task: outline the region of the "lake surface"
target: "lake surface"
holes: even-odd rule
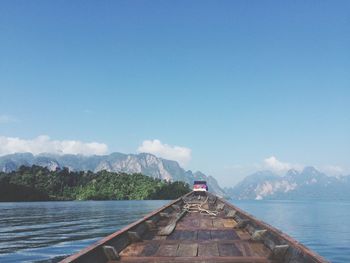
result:
[[[230,201],[244,210],[260,219],[281,230],[318,253],[332,262],[337,263],[341,263],[350,262],[350,201],[317,202],[313,201]]]
[[[85,201],[83,202],[40,202],[18,203],[0,203],[0,262],[50,262],[50,259],[71,254],[95,242],[101,238],[135,221],[151,211],[160,207],[169,201]],[[333,262],[350,262],[350,202],[314,202],[278,201],[232,201],[234,204],[268,223],[280,229]]]

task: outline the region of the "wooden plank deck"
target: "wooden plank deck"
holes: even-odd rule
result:
[[[243,262],[272,262],[269,258],[271,251],[262,244],[250,240],[250,235],[246,230],[238,229],[233,229],[237,222],[231,218],[225,218],[224,213],[219,213],[216,217],[198,213],[187,213],[177,224],[174,231],[169,236],[157,236],[157,230],[151,231],[144,236],[142,241],[132,243],[120,252],[120,260],[111,262]],[[158,227],[166,226],[171,219],[166,217],[158,221],[156,225]]]
[[[163,263],[178,262],[209,263],[222,263],[226,262],[237,263],[271,263],[272,261],[262,257],[232,257],[212,256],[196,258],[197,257],[172,257],[128,257],[123,259],[119,261],[107,261],[110,263],[121,263],[126,262],[139,263],[143,262],[144,263]]]

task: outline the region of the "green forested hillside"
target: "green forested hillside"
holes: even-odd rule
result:
[[[135,174],[115,173],[104,171],[96,173],[90,172],[70,172],[67,168],[55,171],[50,171],[46,168],[35,166],[30,167],[22,166],[16,171],[9,173],[0,173],[0,201],[26,201],[49,200],[129,200],[136,199],[140,200],[147,199],[174,199],[190,191],[189,186],[182,182],[167,182],[156,179],[140,174]]]

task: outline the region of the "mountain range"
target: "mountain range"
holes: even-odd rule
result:
[[[328,176],[313,167],[306,167],[301,171],[299,171],[292,169],[282,176],[277,175],[270,171],[261,171],[248,176],[239,183],[234,188],[224,188],[225,192],[232,198],[241,200],[248,199],[262,200],[260,199],[307,200],[313,199],[322,200],[350,200],[350,176],[341,176],[337,177],[333,176]]]
[[[34,155],[30,153],[17,153],[0,157],[0,171],[4,172],[8,172],[16,170],[22,165],[28,166],[35,165],[46,167],[51,170],[66,167],[73,171],[85,171],[89,170],[95,172],[106,170],[112,172],[139,173],[155,178],[171,181],[183,181],[192,185],[194,180],[206,180],[210,191],[220,196],[230,197],[234,199],[245,200],[279,199],[290,200],[300,200],[313,199],[334,200],[345,199],[350,200],[350,176],[329,176],[319,171],[313,167],[306,167],[301,171],[292,169],[281,176],[276,174],[271,171],[260,171],[248,176],[233,187],[222,189],[214,177],[206,175],[199,171],[195,172],[183,169],[177,162],[160,158],[148,153],[132,154],[114,153],[107,155],[98,156],[44,154]]]
[[[89,170],[95,172],[106,170],[110,172],[140,173],[151,177],[171,181],[183,181],[192,185],[194,180],[206,180],[210,191],[220,196],[225,196],[224,192],[218,184],[215,178],[204,174],[198,171],[194,172],[188,170],[184,170],[177,162],[160,158],[148,153],[132,154],[115,153],[100,156],[94,155],[90,156],[78,155],[68,155],[44,154],[34,155],[30,153],[14,153],[16,154],[5,155],[0,157],[0,171],[5,172],[10,172],[16,170],[22,165],[29,166],[36,165],[46,167],[51,170],[66,167],[73,171],[85,171]]]

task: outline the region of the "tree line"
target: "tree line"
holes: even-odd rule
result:
[[[169,182],[147,176],[137,173],[131,174],[102,171],[96,173],[89,171],[71,171],[67,168],[59,169],[52,171],[44,167],[34,165],[30,167],[26,166],[21,166],[18,170],[8,173],[0,172],[0,201],[32,201],[63,200],[135,200],[158,199],[175,199],[189,192],[190,188],[189,185],[183,182]]]

